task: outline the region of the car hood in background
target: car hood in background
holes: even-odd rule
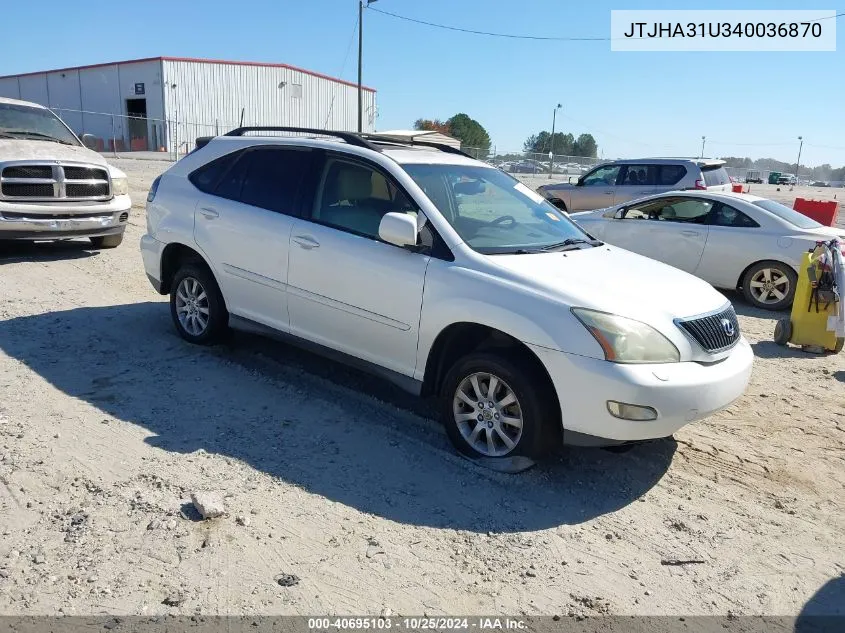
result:
[[[669,324],[673,319],[695,316],[716,310],[728,303],[728,299],[706,282],[676,268],[616,247],[606,245],[573,251],[517,255],[500,255],[488,256],[493,263],[525,281],[526,285],[537,287],[574,307],[585,307],[632,318],[652,324],[658,321]]]
[[[83,146],[72,146],[50,141],[19,139],[0,139],[0,161],[29,160],[62,161],[84,162],[108,167],[106,160],[102,155]]]

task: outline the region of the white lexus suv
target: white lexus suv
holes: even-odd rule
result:
[[[289,128],[241,128],[210,140],[162,174],[152,185],[147,204],[148,228],[140,243],[147,275],[157,292],[170,295],[171,314],[178,333],[191,343],[212,344],[230,327],[286,338],[379,373],[415,394],[440,396],[442,422],[459,452],[491,464],[518,457],[535,458],[555,444],[610,445],[669,436],[681,427],[729,405],[746,390],[753,358],[729,301],[707,283],[674,268],[595,240],[550,203],[505,173],[452,149],[383,136]]]

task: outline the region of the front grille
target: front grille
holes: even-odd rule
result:
[[[94,179],[108,181],[108,176],[105,170],[91,167],[69,166],[64,166],[64,171],[65,179],[70,180],[83,180]]]
[[[1,191],[4,196],[15,197],[26,197],[49,198],[54,197],[54,190],[52,184],[33,184],[11,183],[3,183]]]
[[[74,219],[94,219],[111,218],[112,212],[85,213],[84,215],[77,213],[54,213],[50,214],[42,213],[2,211],[0,215],[3,219],[12,220],[42,220],[49,219],[53,220]]]
[[[739,324],[733,307],[730,306],[718,313],[701,317],[676,321],[678,325],[692,338],[708,352],[715,353],[729,349],[739,341],[740,335]]]
[[[107,181],[106,183],[86,184],[66,184],[66,198],[77,198],[98,197],[107,196],[109,188]]]
[[[99,165],[60,164],[11,163],[0,164],[0,198],[20,199],[77,200],[108,200],[111,194],[108,171]]]
[[[2,171],[3,178],[31,178],[52,179],[52,167],[48,165],[32,165],[30,166],[16,166],[8,167]]]

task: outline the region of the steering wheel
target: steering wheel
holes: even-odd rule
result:
[[[514,217],[510,215],[503,215],[490,222],[490,226],[496,226],[503,225],[507,224],[507,228],[513,228],[517,223]]]

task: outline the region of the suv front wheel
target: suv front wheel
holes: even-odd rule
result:
[[[171,285],[170,299],[171,313],[175,327],[180,336],[191,343],[206,345],[216,343],[228,329],[228,312],[216,281],[211,273],[205,266],[195,263],[186,263],[178,270]]]
[[[499,356],[483,353],[473,353],[458,360],[448,373],[443,383],[441,417],[449,437],[458,451],[472,458],[500,458],[520,455],[535,459],[541,457],[548,444],[544,439],[547,423],[556,417],[549,414],[547,407],[554,405],[542,387],[544,381],[529,367],[513,363]]]

